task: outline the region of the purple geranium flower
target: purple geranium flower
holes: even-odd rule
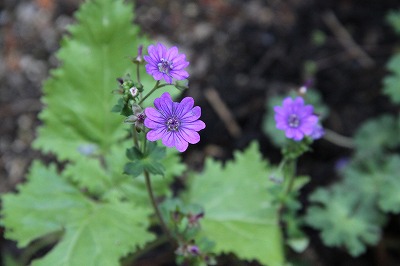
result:
[[[182,152],[186,150],[188,146],[188,143],[195,144],[200,141],[200,135],[196,132],[205,128],[205,122],[198,120],[201,115],[201,108],[197,106],[193,107],[194,101],[192,97],[185,97],[180,103],[176,102],[173,102],[169,93],[165,91],[160,98],[155,99],[154,104],[155,108],[149,107],[145,109],[146,118],[144,122],[145,126],[151,129],[146,136],[149,141],[155,141],[161,139],[163,144],[168,147],[173,147],[175,146],[178,151]]]
[[[302,97],[298,97],[294,100],[289,97],[283,100],[283,106],[278,106],[274,107],[275,115],[276,127],[281,130],[284,130],[286,137],[298,141],[302,140],[304,136],[309,136],[313,133],[316,126],[318,122],[318,117],[313,114],[313,106],[309,105],[305,105]]]
[[[180,80],[187,79],[189,76],[188,72],[184,70],[189,64],[185,59],[186,58],[185,54],[178,54],[178,48],[175,46],[169,49],[167,49],[163,44],[159,43],[156,45],[150,45],[148,48],[148,56],[144,56],[144,59],[148,64],[145,66],[147,73],[153,76],[155,80],[159,80],[164,79],[167,83],[172,84],[172,79]]]

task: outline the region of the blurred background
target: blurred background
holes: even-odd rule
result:
[[[210,156],[223,160],[231,159],[233,150],[245,148],[250,141],[256,139],[260,142],[264,156],[273,162],[279,162],[280,154],[262,130],[264,116],[271,111],[266,108],[266,102],[270,97],[296,90],[308,80],[312,80],[314,89],[320,93],[323,100],[330,109],[329,117],[324,121],[323,126],[343,136],[351,137],[360,125],[369,118],[385,113],[395,113],[396,109],[387,98],[381,95],[382,79],[386,74],[385,65],[389,57],[398,49],[400,40],[386,21],[386,14],[400,7],[398,0],[324,0],[201,0],[197,1],[183,0],[137,0],[135,5],[136,13],[135,22],[141,25],[143,33],[157,41],[162,41],[168,46],[177,45],[190,61],[190,89],[184,94],[194,97],[203,110],[202,120],[206,122],[207,128],[201,132],[201,143],[192,147],[182,156],[192,169],[201,169],[204,156]],[[42,107],[40,100],[42,83],[48,76],[50,70],[59,64],[55,56],[61,36],[66,33],[67,26],[75,21],[73,15],[82,0],[0,0],[0,193],[11,191],[21,182],[32,159],[44,156],[29,147],[35,136],[35,129],[40,123],[37,116]],[[302,200],[305,205],[307,195],[317,187],[330,184],[338,178],[334,169],[337,164],[352,153],[351,149],[321,139],[314,144],[314,151],[303,156],[299,164],[299,172],[309,174],[313,181],[303,189]],[[311,238],[311,246],[303,255],[315,265],[380,265],[379,246],[371,249],[364,255],[353,259],[342,250],[324,247],[319,240],[317,232],[310,229],[306,229]],[[399,236],[400,219],[397,214],[385,228],[385,233]],[[9,252],[15,249],[14,244],[1,237],[0,244],[3,252]],[[132,47],[132,55],[136,55],[136,47]]]

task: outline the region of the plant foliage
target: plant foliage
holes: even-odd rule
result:
[[[256,143],[252,143],[244,152],[235,152],[235,160],[229,162],[223,167],[220,163],[210,159],[206,160],[204,172],[193,176],[187,198],[189,202],[200,205],[204,207],[205,215],[202,221],[202,231],[208,238],[216,243],[215,250],[217,254],[233,252],[240,258],[248,260],[257,260],[266,265],[283,265],[284,258],[283,253],[283,242],[278,220],[278,209],[273,203],[273,198],[268,190],[274,185],[268,178],[272,170],[268,163],[262,159]]]
[[[3,194],[2,224],[7,228],[5,234],[7,238],[17,241],[19,247],[25,247],[33,241],[57,231],[61,236],[56,246],[42,258],[34,261],[33,265],[119,265],[120,258],[142,247],[148,242],[154,239],[154,235],[148,232],[150,205],[146,192],[143,174],[136,178],[123,174],[123,167],[128,162],[123,152],[129,145],[125,140],[127,133],[121,116],[110,111],[117,98],[112,93],[117,77],[123,73],[128,73],[131,62],[128,55],[135,53],[139,44],[147,45],[149,41],[139,35],[139,28],[133,25],[132,5],[127,5],[121,0],[94,0],[85,2],[76,14],[77,23],[69,28],[70,35],[64,38],[60,50],[57,55],[62,64],[58,69],[52,71],[51,76],[44,86],[44,95],[42,99],[46,106],[40,115],[43,124],[38,131],[38,136],[33,145],[44,152],[55,154],[58,160],[68,162],[63,165],[63,171],[59,174],[53,164],[48,167],[38,162],[33,163],[25,184],[19,186],[17,194]],[[181,174],[185,168],[175,152],[169,151],[156,158],[167,168],[163,176],[153,176],[153,186],[157,195],[167,195],[172,176]],[[144,76],[142,83],[148,87],[152,80]]]

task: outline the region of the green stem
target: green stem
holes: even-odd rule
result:
[[[147,170],[145,170],[144,173],[146,185],[147,190],[153,207],[157,217],[163,230],[165,234],[168,238],[173,247],[174,245],[175,247],[175,241],[164,220],[158,207],[158,205],[155,199],[151,183],[150,176]]]
[[[295,178],[296,166],[296,160],[288,160],[288,165],[287,163],[288,170],[287,179],[289,180],[286,188],[285,195],[289,195],[293,187]]]
[[[325,133],[323,138],[341,147],[344,147],[349,149],[353,149],[355,148],[355,144],[353,139],[348,137],[343,136],[331,130],[327,129],[325,129]]]
[[[134,124],[132,126],[132,136],[134,145],[138,150],[139,148],[138,135]]]
[[[157,81],[154,87],[140,100],[138,104],[141,105],[144,101],[145,100],[155,91],[160,88],[171,84],[161,84],[160,86],[160,81]]]
[[[136,74],[138,83],[141,84],[140,77],[140,70],[139,72],[140,68],[139,69],[140,64],[138,62],[136,65]]]

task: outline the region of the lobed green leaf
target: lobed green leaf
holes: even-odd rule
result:
[[[38,137],[34,143],[34,147],[46,152],[54,153],[61,160],[81,160],[79,150],[82,145],[95,145],[101,154],[106,154],[112,146],[126,135],[121,117],[110,111],[117,100],[117,96],[111,93],[117,86],[116,78],[130,72],[134,72],[134,67],[129,58],[137,53],[137,47],[142,44],[146,46],[149,42],[147,39],[139,36],[139,28],[132,25],[133,16],[132,6],[124,4],[122,0],[113,1],[107,0],[86,1],[75,15],[79,23],[69,28],[70,36],[64,38],[57,56],[62,63],[61,67],[51,72],[51,76],[44,85],[44,95],[42,99],[46,107],[39,115],[44,124],[38,129]],[[142,70],[142,81],[147,88],[151,89],[153,79]]]
[[[106,266],[119,265],[119,259],[154,239],[154,235],[147,231],[149,224],[147,217],[150,213],[146,208],[136,206],[131,203],[114,202],[108,203],[100,203],[89,199],[80,191],[71,185],[58,174],[54,165],[47,167],[38,162],[33,162],[27,183],[18,187],[19,194],[7,194],[3,196],[2,224],[7,228],[5,237],[17,241],[19,247],[24,247],[37,238],[56,232],[63,233],[60,242],[43,258],[34,261],[32,265],[57,265],[64,266],[87,265]]]
[[[282,237],[278,221],[278,211],[268,190],[274,184],[267,178],[271,173],[268,163],[261,158],[257,144],[253,143],[244,152],[235,154],[235,161],[228,162],[225,167],[215,161],[210,159],[206,161],[204,172],[200,174],[193,174],[186,201],[203,206],[205,215],[201,222],[203,234],[209,239],[216,242],[215,250],[217,254],[233,252],[241,259],[250,260],[257,260],[266,265],[283,265],[284,261]]]

